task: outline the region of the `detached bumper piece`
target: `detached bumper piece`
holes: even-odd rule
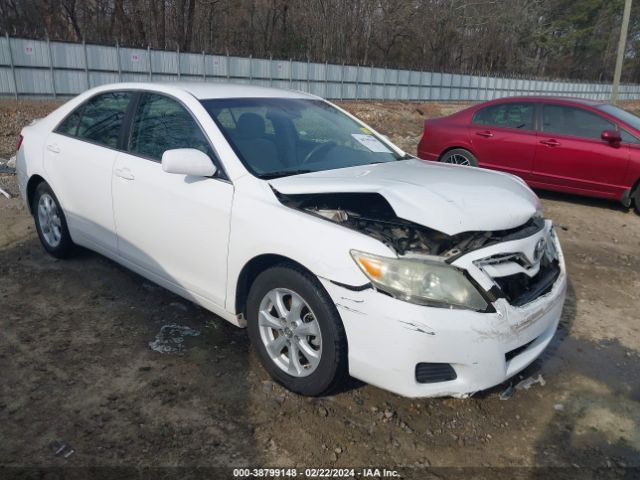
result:
[[[561,272],[560,264],[557,260],[551,261],[542,260],[539,271],[534,277],[530,277],[523,273],[516,274],[504,277],[494,278],[499,287],[509,303],[513,306],[518,307],[522,306],[551,291],[554,284]]]
[[[416,381],[423,384],[430,383],[444,382],[446,381],[455,380],[457,377],[455,370],[447,363],[417,363],[415,370]]]

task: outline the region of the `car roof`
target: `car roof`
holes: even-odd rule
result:
[[[495,103],[519,101],[535,102],[539,103],[541,102],[550,101],[571,104],[578,104],[592,107],[604,104],[607,102],[574,97],[552,96],[510,96],[497,99],[485,103]]]
[[[267,87],[244,84],[204,82],[150,82],[139,84],[141,88],[152,90],[159,85],[174,89],[178,89],[189,93],[200,100],[208,99],[229,98],[262,98],[266,97],[277,98],[300,98],[317,99],[318,97],[299,91]]]

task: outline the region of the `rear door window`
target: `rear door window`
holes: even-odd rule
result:
[[[132,96],[131,92],[109,92],[97,96],[88,101],[82,108],[79,122],[76,128],[75,136],[81,139],[88,140],[95,143],[109,147],[114,148],[118,147],[118,142],[126,111]],[[68,117],[69,123],[65,128],[73,129],[72,116]],[[59,126],[62,128],[66,121]]]
[[[505,128],[525,130],[534,130],[534,118],[535,104],[526,102],[509,102],[489,106],[481,109],[476,112],[472,121],[473,124]]]
[[[618,130],[615,124],[596,114],[580,108],[562,105],[545,104],[543,107],[543,112],[542,131],[551,134],[564,135],[594,139],[600,139],[603,130]]]

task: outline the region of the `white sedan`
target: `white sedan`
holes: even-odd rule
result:
[[[125,83],[88,90],[22,131],[16,164],[21,194],[32,212],[43,248],[56,257],[68,256],[77,244],[100,253],[247,330],[262,364],[277,381],[301,395],[322,395],[336,388],[347,374],[405,396],[463,396],[496,385],[528,366],[550,343],[561,317],[567,282],[562,252],[550,221],[543,218],[539,199],[518,177],[475,168],[422,162],[406,154],[371,128],[329,102],[305,93],[238,85]]]

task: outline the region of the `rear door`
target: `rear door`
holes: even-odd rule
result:
[[[470,138],[474,152],[479,162],[480,166],[507,172],[517,175],[525,179],[529,178],[532,167],[536,143],[535,118],[535,104],[531,102],[505,102],[487,106],[479,110],[474,114],[470,128]]]
[[[629,157],[629,150],[627,144],[612,144],[601,139],[602,130],[616,130],[618,126],[603,117],[591,111],[571,105],[544,103],[541,109],[542,124],[534,162],[533,179],[537,186],[563,189],[577,193],[603,195],[617,195],[624,180]]]
[[[132,92],[108,92],[93,97],[70,114],[48,137],[45,146],[45,168],[49,180],[64,209],[71,233],[75,241],[99,249],[106,249],[112,252],[116,252],[116,239],[111,196],[111,177],[126,111],[132,98]]]
[[[113,173],[113,200],[119,255],[126,261],[141,269],[152,277],[158,277],[183,291],[194,293],[220,306],[224,304],[226,288],[227,254],[230,216],[233,194],[233,185],[222,178],[205,178],[165,173],[160,162],[165,150],[180,148],[194,148],[204,151],[214,160],[214,154],[207,138],[196,121],[182,104],[175,99],[161,94],[143,93],[132,120],[126,152],[119,153]]]

